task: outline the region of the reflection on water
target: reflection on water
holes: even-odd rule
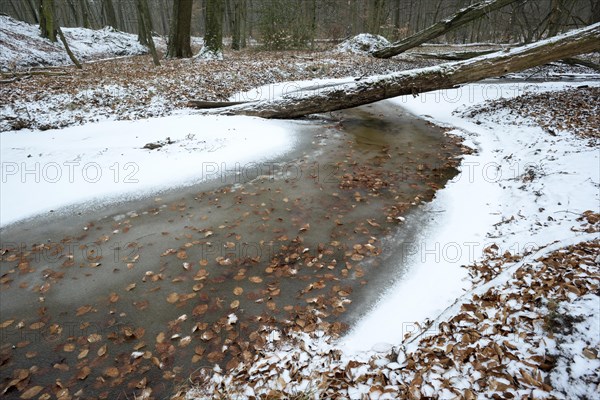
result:
[[[251,358],[262,342],[256,332],[266,325],[282,325],[308,331],[322,328],[338,334],[381,291],[390,274],[401,273],[402,265],[385,261],[395,249],[383,245],[387,237],[403,229],[400,217],[413,210],[415,204],[427,200],[454,175],[459,146],[441,131],[387,103],[380,103],[334,114],[335,120],[307,125],[304,134],[315,138],[297,157],[272,164],[244,166],[218,183],[187,189],[175,199],[156,199],[131,205],[132,213],[98,219],[90,215],[85,229],[67,218],[40,226],[19,227],[3,234],[1,310],[2,358],[2,388],[8,398],[17,398],[25,391],[40,385],[39,395],[67,393],[80,398],[125,398],[151,388],[151,398],[165,398],[197,370],[219,364],[226,368]]]

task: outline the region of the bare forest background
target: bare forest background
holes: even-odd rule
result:
[[[225,0],[191,0],[191,35],[196,36],[205,36],[207,7],[221,7],[222,33],[226,44],[239,48],[257,44],[270,49],[289,49],[310,48],[322,42],[339,41],[359,33],[371,33],[381,35],[392,41],[404,38],[421,30],[477,0]],[[530,0],[516,2],[462,27],[437,39],[438,42],[461,43],[487,42],[500,43],[529,43],[554,34],[600,21],[600,0]],[[137,0],[53,0],[54,16],[58,25],[64,27],[85,27],[97,29],[108,26],[124,32],[139,33],[140,20]],[[36,24],[40,23],[40,5],[44,0],[0,0],[0,12],[20,20]],[[147,0],[152,30],[155,34],[166,37],[169,33],[174,10],[174,0]]]

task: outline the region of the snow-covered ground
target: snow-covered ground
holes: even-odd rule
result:
[[[56,130],[38,131],[26,130],[3,132],[0,138],[1,179],[0,186],[0,227],[42,213],[78,204],[83,208],[107,202],[138,198],[166,189],[221,177],[224,172],[223,164],[234,171],[236,163],[244,166],[249,163],[269,160],[280,156],[293,148],[296,142],[295,124],[279,121],[270,121],[247,117],[230,117],[187,115],[172,116],[135,121],[106,121]],[[164,146],[152,150],[143,147],[150,143]]]
[[[72,64],[60,40],[54,43],[40,37],[39,30],[37,26],[13,19],[7,16],[0,15],[0,71],[13,70],[25,67],[68,65]],[[137,35],[117,31],[109,27],[99,30],[95,30],[83,28],[62,28],[64,34],[71,50],[80,61],[96,59],[144,54],[148,52],[147,48],[138,44]]]

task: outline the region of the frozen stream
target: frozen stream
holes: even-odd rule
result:
[[[412,221],[418,221],[419,203],[431,200],[436,190],[454,176],[460,147],[439,128],[410,115],[388,101],[301,123],[300,141],[294,150],[278,160],[224,168],[210,181],[143,199],[82,212],[78,215],[50,215],[9,226],[2,229],[2,250],[0,303],[2,382],[8,382],[17,369],[29,369],[29,385],[41,385],[47,393],[57,392],[57,379],[72,394],[80,392],[80,398],[123,398],[142,388],[151,387],[156,398],[170,395],[175,387],[199,369],[219,363],[225,368],[251,356],[257,346],[255,332],[266,324],[283,325],[296,323],[304,329],[316,329],[309,317],[317,314],[340,333],[365,313],[387,286],[402,273],[402,244],[420,231],[419,223],[403,224],[403,216],[413,212]],[[12,387],[4,396],[17,399],[19,391]]]

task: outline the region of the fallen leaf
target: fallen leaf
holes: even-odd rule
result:
[[[33,386],[21,394],[20,398],[25,400],[30,399],[31,399],[36,396],[43,390],[43,386]]]
[[[107,350],[107,345],[105,344],[98,349],[97,354],[100,357],[104,356],[106,354]]]
[[[14,319],[10,320],[8,320],[4,321],[1,325],[0,323],[0,329],[3,329],[9,326],[13,323],[14,323]]]
[[[73,352],[75,349],[75,344],[71,343],[68,343],[63,346],[63,350],[66,352]]]
[[[206,304],[200,304],[195,307],[192,312],[193,315],[196,316],[204,314],[208,309],[208,305]]]
[[[92,306],[90,305],[85,305],[83,306],[82,306],[77,309],[76,316],[81,316],[91,311],[92,310]]]
[[[29,326],[30,329],[35,330],[42,328],[44,325],[45,327],[45,323],[41,322],[37,322],[32,324]]]
[[[171,304],[176,303],[179,299],[179,294],[174,292],[172,293],[170,293],[167,297],[167,302]]]
[[[90,367],[86,366],[83,366],[79,371],[76,377],[80,380],[83,380],[87,378],[91,372],[91,371]]]
[[[119,376],[119,370],[115,367],[107,367],[103,372],[104,375],[113,378],[115,378]]]

